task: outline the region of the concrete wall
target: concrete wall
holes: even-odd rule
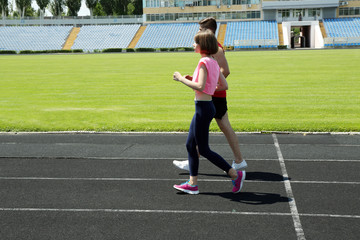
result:
[[[336,18],[337,16],[337,9],[335,8],[324,8],[322,11],[322,17],[325,18]]]
[[[263,20],[275,20],[277,19],[276,14],[277,14],[277,10],[264,10],[263,13]]]

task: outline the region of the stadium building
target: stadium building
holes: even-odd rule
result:
[[[90,52],[107,48],[163,48],[192,47],[193,37],[198,30],[198,21],[207,17],[215,17],[218,22],[217,36],[220,43],[229,48],[241,49],[248,48],[276,48],[280,45],[289,48],[317,48],[340,47],[360,47],[360,0],[261,0],[143,0],[143,15],[134,17],[80,18],[48,19],[22,19],[18,20],[4,19],[0,20],[0,50],[38,50],[58,48],[69,49],[82,49]],[[8,36],[11,36],[13,44],[6,44],[9,40]],[[22,44],[28,41],[36,44]]]
[[[196,22],[208,16],[214,16],[220,22],[224,24],[229,23],[232,31],[233,25],[240,29],[244,24],[234,24],[233,22],[243,21],[251,21],[250,25],[257,26],[254,23],[261,21],[259,25],[262,27],[264,21],[275,21],[278,25],[278,30],[279,44],[295,47],[295,36],[290,35],[294,27],[300,29],[300,47],[321,48],[325,46],[324,38],[327,38],[326,29],[324,29],[323,21],[338,19],[334,22],[345,20],[340,18],[349,17],[353,18],[360,17],[360,1],[318,0],[280,0],[276,1],[272,0],[223,0],[209,1],[205,0],[197,1],[163,0],[143,0],[144,17],[145,23],[164,22]],[[239,39],[234,39],[224,43],[228,46],[256,46],[261,45],[261,41],[255,37],[252,42]],[[337,39],[339,44],[354,43],[359,43],[357,39]],[[327,39],[326,45],[334,44],[334,39]],[[274,45],[272,41],[267,44],[263,40],[264,45]],[[359,28],[352,31],[359,33]],[[332,36],[330,28],[328,33]],[[358,21],[354,24],[358,26]],[[357,34],[348,34],[352,36]]]

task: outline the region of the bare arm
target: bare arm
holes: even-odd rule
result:
[[[220,72],[218,83],[216,90],[217,91],[221,91],[228,90],[228,85],[226,80],[223,74]]]
[[[227,60],[226,59],[225,54],[223,49],[219,47],[219,49],[217,53],[213,55],[213,56],[218,63],[220,67],[220,69],[225,78],[230,74],[230,72]]]
[[[207,70],[204,64],[200,66],[199,73],[198,82],[193,82],[190,80],[189,80],[183,76],[178,72],[175,72],[173,75],[173,79],[176,81],[182,82],[182,83],[191,88],[198,91],[202,91],[206,88],[205,87],[207,76]]]

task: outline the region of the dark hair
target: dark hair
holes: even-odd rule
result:
[[[216,21],[214,17],[209,17],[204,19],[203,19],[200,21],[199,22],[200,27],[205,29],[209,29],[214,33],[215,33],[217,29],[217,25]]]
[[[218,50],[218,45],[217,40],[214,34],[211,30],[204,30],[206,31],[201,31],[196,34],[194,38],[195,43],[200,45],[201,53],[205,53],[211,55],[216,54]]]

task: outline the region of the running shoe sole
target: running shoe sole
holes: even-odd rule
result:
[[[183,192],[194,195],[199,194],[199,193],[198,189],[197,191],[193,191],[184,189],[178,187],[177,188],[175,184],[173,187],[178,190],[182,192]]]

